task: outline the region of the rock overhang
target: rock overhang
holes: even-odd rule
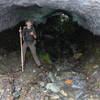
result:
[[[45,16],[57,10],[58,9],[70,12],[73,17],[73,20],[78,22],[80,25],[89,30],[92,32],[94,33],[92,34],[100,35],[100,1],[98,0],[47,0],[49,1],[45,0],[0,0],[0,31],[5,30],[3,29],[11,28],[11,27],[28,18],[31,18],[35,20],[37,24],[38,23],[45,22],[45,20],[46,20],[44,16]]]

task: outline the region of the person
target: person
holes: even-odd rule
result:
[[[24,23],[26,24],[26,28],[25,26],[23,30],[20,30],[18,31],[22,33],[23,43],[23,61],[25,65],[25,57],[27,48],[29,48],[35,61],[35,62],[40,69],[41,64],[37,56],[36,52],[36,48],[35,44],[36,44],[37,35],[32,23],[32,21],[28,20]]]

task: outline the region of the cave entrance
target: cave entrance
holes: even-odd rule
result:
[[[94,37],[92,33],[88,30],[85,29],[79,25],[78,24],[77,22],[73,21],[73,17],[68,13],[61,11],[56,11],[46,16],[46,21],[45,23],[41,23],[37,25],[34,24],[36,31],[38,34],[37,48],[38,54],[45,54],[49,55],[50,58],[52,62],[56,62],[59,59],[68,59],[70,63],[73,59],[75,61],[78,60],[80,61],[81,57],[82,58],[86,55],[91,55],[89,54],[93,52],[93,47]],[[9,52],[17,51],[20,50],[19,37],[19,32],[18,34],[19,26],[23,26],[22,27],[25,25],[25,21],[22,21],[14,27],[13,27],[10,29],[4,31],[0,33],[1,34],[0,38],[1,42],[0,43],[0,48],[4,48],[2,49],[5,50]]]

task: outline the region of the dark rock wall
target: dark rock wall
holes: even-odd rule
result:
[[[60,9],[63,10],[68,11],[73,15],[74,19],[74,20],[78,21],[79,24],[93,32],[94,34],[99,35],[100,33],[100,1],[98,0],[0,0],[0,31],[1,31],[14,25],[15,25],[21,21],[27,18],[28,16],[36,20],[38,23],[44,20],[43,17],[44,16],[48,14],[56,9]],[[33,9],[29,10],[26,10],[26,8],[24,8],[29,6],[33,6]],[[38,9],[33,10],[35,5],[39,6],[36,8]],[[23,16],[24,15],[26,16]]]

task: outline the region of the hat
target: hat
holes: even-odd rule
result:
[[[33,24],[34,20],[34,19],[29,17],[25,19],[25,22],[32,22]]]
[[[24,22],[32,22],[33,24],[33,21],[31,20],[27,20]]]

